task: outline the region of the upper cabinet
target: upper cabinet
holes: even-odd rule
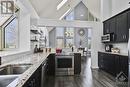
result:
[[[103,22],[103,29],[104,27],[103,32],[104,35],[109,33],[113,33],[114,35],[114,42],[113,40],[114,44],[116,41],[116,43],[123,42],[128,42],[129,35],[129,31],[128,33],[130,26],[130,12],[128,8],[126,11],[122,12],[119,14]]]
[[[127,28],[127,13],[125,13],[127,12],[123,13],[117,16],[116,19],[116,42],[127,42],[128,40],[129,39],[125,36],[127,36],[127,31],[128,33]]]

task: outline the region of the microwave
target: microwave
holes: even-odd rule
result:
[[[112,33],[108,34],[106,34],[102,36],[101,35],[101,40],[103,43],[106,42],[110,42],[114,40],[114,34]]]

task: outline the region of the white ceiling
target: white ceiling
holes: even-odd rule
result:
[[[45,18],[52,18],[53,15],[56,14],[57,10],[56,8],[57,6],[62,0],[30,0],[31,3],[34,8],[40,17]]]
[[[36,11],[40,18],[51,19],[58,19],[71,8],[70,12],[71,11],[72,11],[74,7],[75,7],[82,1],[83,1],[83,2],[89,10],[95,17],[99,18],[100,16],[100,0],[96,0],[96,2],[95,0],[68,0],[66,4],[64,5],[63,6],[63,7],[58,10],[57,9],[57,5],[63,0],[29,0],[31,3],[33,7]],[[94,1],[95,1],[95,3],[93,3]]]

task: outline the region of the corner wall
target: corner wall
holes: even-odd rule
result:
[[[19,18],[19,49],[17,50],[24,51],[29,51],[30,49],[30,13],[28,13],[28,11],[24,5],[19,1],[17,1],[16,4],[20,9]]]
[[[30,15],[28,14],[23,17],[23,16],[20,17],[19,22],[19,49],[21,50],[25,50],[26,51],[30,50]]]
[[[103,34],[103,24],[101,23],[96,23],[93,25],[92,34],[92,38],[91,47],[92,45],[91,50],[91,61],[92,59],[91,66],[93,68],[98,68],[98,51],[104,50],[104,46],[101,41],[101,37]]]
[[[120,12],[128,8],[130,8],[130,3],[129,5],[130,0],[112,0],[112,15],[118,14]]]

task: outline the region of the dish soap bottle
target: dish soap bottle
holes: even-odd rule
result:
[[[34,52],[35,53],[39,52],[38,51],[37,45],[35,45]]]

